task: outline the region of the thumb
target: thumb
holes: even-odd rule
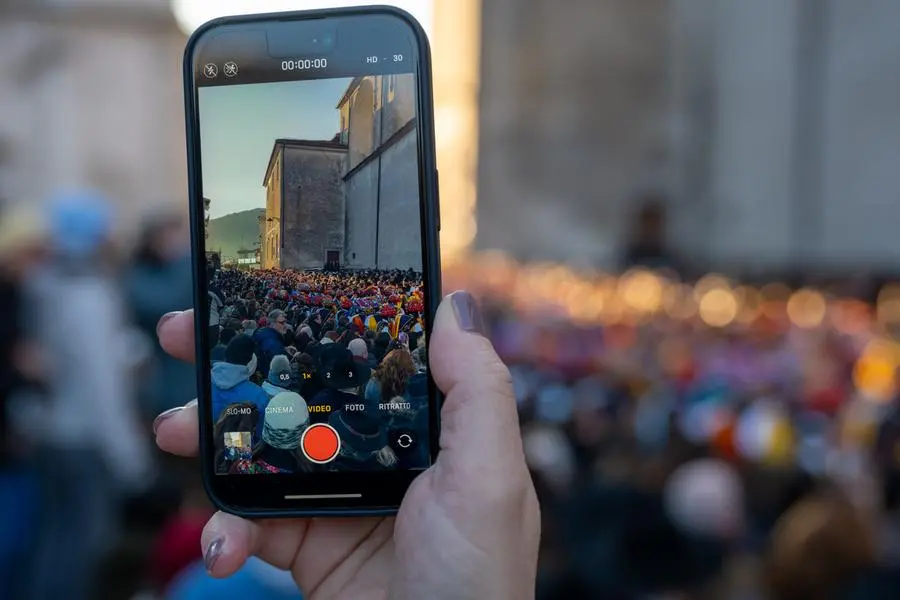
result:
[[[443,299],[436,316],[429,351],[431,373],[438,387],[445,395],[441,416],[441,447],[440,462],[450,461],[464,473],[470,474],[486,469],[502,469],[523,464],[523,455],[517,409],[509,370],[502,362],[485,334],[484,323],[475,299],[468,292],[456,292]]]

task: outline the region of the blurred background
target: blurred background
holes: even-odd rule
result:
[[[513,371],[526,449],[541,499],[545,524],[538,598],[808,599],[900,597],[900,243],[900,2],[883,0],[411,0],[397,3],[421,19],[433,43],[446,288],[469,287],[486,302],[495,343]],[[180,60],[187,34],[208,18],[224,14],[345,4],[307,1],[0,0],[0,272],[2,279],[0,386],[0,598],[290,598],[282,574],[255,563],[224,584],[202,574],[198,536],[209,511],[192,462],[165,458],[151,447],[152,416],[194,397],[193,369],[165,358],[154,339],[157,318],[191,303]],[[84,274],[77,285],[57,276],[60,267]],[[97,194],[57,196],[68,188],[97,189]]]

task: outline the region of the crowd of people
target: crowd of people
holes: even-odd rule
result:
[[[874,303],[826,296],[825,318],[813,325],[786,295],[727,324],[699,311],[650,309],[646,302],[629,313],[627,273],[609,288],[608,307],[623,299],[626,305],[590,323],[573,321],[552,302],[535,301],[536,289],[519,294],[494,274],[482,277],[495,347],[512,370],[527,457],[541,498],[543,517],[540,598],[650,598],[809,600],[832,598],[895,598],[900,591],[900,394],[894,329],[880,321]],[[848,323],[846,306],[854,308],[855,319]],[[479,287],[468,272],[467,286]]]
[[[410,271],[347,271],[335,268],[318,271],[216,269],[209,265],[211,384],[217,473],[289,473],[322,470],[423,469],[429,465],[427,360],[423,322],[424,303],[421,274]],[[327,423],[341,436],[340,455],[323,465],[311,460],[301,452],[300,441],[305,429],[316,423]]]
[[[892,301],[837,292],[776,298],[748,318],[721,319],[722,306],[734,310],[732,292],[718,291],[692,307],[652,306],[653,289],[640,286],[636,295],[622,277],[603,296],[556,274],[545,281],[523,266],[512,270],[525,284],[499,277],[485,258],[445,273],[446,287],[470,287],[484,299],[492,341],[511,369],[520,411],[524,447],[541,499],[543,522],[539,598],[676,598],[696,600],[794,600],[895,598],[900,587],[900,422],[897,373],[900,356]],[[167,214],[148,221],[131,260],[111,243],[114,215],[97,197],[55,202],[47,212],[5,212],[0,227],[3,314],[0,430],[0,597],[17,600],[129,598],[138,590],[171,600],[237,592],[266,600],[299,597],[288,575],[253,559],[235,578],[218,583],[204,575],[199,533],[212,511],[202,489],[197,462],[168,458],[153,450],[151,422],[158,413],[196,398],[194,367],[166,355],[154,338],[160,316],[192,304],[190,255],[182,219]],[[401,427],[418,427],[426,364],[418,273],[342,270],[313,271],[211,269],[209,337],[219,473],[274,472],[327,468],[395,468],[423,463],[391,443]],[[327,467],[311,464],[297,453],[296,436],[315,422],[375,432],[367,445],[346,436],[348,451]],[[605,309],[583,320],[585,309],[602,303]],[[666,286],[678,290],[703,282],[686,281]]]

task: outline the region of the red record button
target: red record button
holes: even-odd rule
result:
[[[323,464],[333,461],[339,455],[341,444],[340,437],[337,431],[331,426],[324,423],[312,425],[306,429],[302,435],[300,442],[301,449],[307,459],[314,463]]]

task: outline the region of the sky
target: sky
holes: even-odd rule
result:
[[[279,138],[330,140],[339,132],[339,115],[336,105],[353,79],[347,78],[207,87],[199,88],[199,104],[203,186],[203,195],[211,200],[210,217],[215,218],[235,212],[265,207],[266,194],[263,181],[274,141]]]

